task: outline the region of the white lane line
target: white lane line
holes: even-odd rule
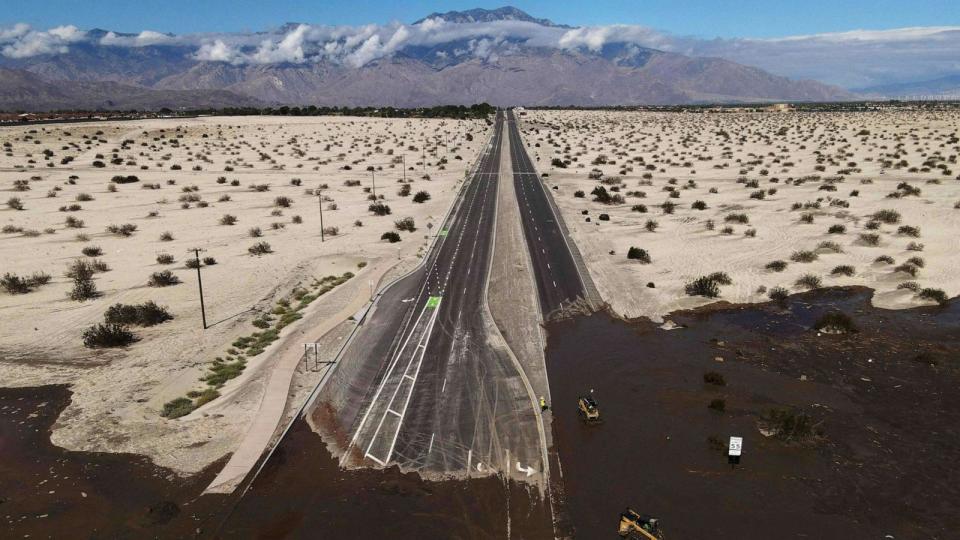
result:
[[[364,426],[373,407],[377,402],[384,387],[392,374],[401,355],[406,348],[413,333],[411,330],[403,344],[394,357],[371,402],[371,403],[363,417],[360,424],[353,437],[348,448],[352,447],[355,443]],[[413,326],[416,328],[427,310],[425,305]]]
[[[434,442],[435,433],[433,433],[432,432],[427,454],[429,455],[431,453],[433,444]]]
[[[447,381],[446,376],[443,381],[442,386],[441,392],[442,394],[445,390],[446,385]]]
[[[411,400],[422,363],[423,357],[425,353],[426,344],[423,351],[419,357],[411,386],[404,403],[403,410],[394,435],[389,448],[386,458],[388,464],[391,460],[392,456],[399,433],[403,423],[403,419],[408,408]],[[428,343],[439,311],[439,305],[434,307],[434,313],[429,325],[424,343]]]

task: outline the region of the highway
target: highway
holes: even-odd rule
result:
[[[523,144],[514,112],[510,110],[507,114],[511,156],[514,172],[514,183],[520,208],[526,242],[530,252],[542,312],[545,319],[555,312],[575,301],[586,297],[584,279],[576,264],[572,253],[577,248],[570,244],[561,227],[560,222],[548,198],[548,194]]]
[[[486,306],[486,287],[493,248],[500,167],[505,134],[504,113],[498,112],[491,141],[445,223],[439,228],[437,241],[423,267],[387,290],[375,305],[360,334],[344,356],[334,379],[326,385],[316,404],[314,424],[331,425],[323,414],[334,415],[334,437],[342,447],[341,464],[349,466],[387,466],[395,464],[424,473],[485,475],[500,472],[535,481],[543,476],[545,452],[539,417],[539,410],[505,344],[500,340]]]

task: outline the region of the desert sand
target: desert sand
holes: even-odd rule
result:
[[[959,112],[893,109],[873,112],[676,112],[531,110],[522,116],[524,138],[555,197],[604,299],[620,316],[661,319],[672,311],[722,300],[733,302],[767,302],[776,286],[793,293],[816,286],[863,285],[875,289],[874,304],[885,309],[936,303],[937,290],[950,297],[960,294],[960,246],[957,239],[960,223]],[[726,273],[717,298],[687,295],[686,284],[715,272]],[[626,257],[631,246],[645,251],[650,263]],[[609,199],[591,193],[602,186]]]
[[[234,340],[258,330],[251,323],[285,298],[327,276],[357,275],[338,287],[351,287],[350,296],[364,295],[418,260],[435,224],[444,216],[468,167],[489,135],[484,121],[355,118],[213,117],[204,118],[0,127],[0,184],[5,200],[20,199],[0,209],[0,272],[26,277],[42,271],[51,279],[21,295],[0,291],[0,374],[4,386],[70,384],[74,398],[55,426],[52,441],[71,450],[137,452],[179,473],[193,473],[233,450],[261,402],[272,351],[248,358],[245,371],[218,389],[222,396],[181,419],[168,419],[159,415],[165,402],[208,387],[201,380],[216,357],[226,355]],[[166,307],[175,318],[155,326],[130,328],[140,339],[126,348],[94,349],[83,346],[82,331],[103,320],[105,310],[116,303],[139,304],[148,300]],[[72,281],[63,274],[76,259],[103,261],[110,270],[93,275],[98,297],[82,302],[69,299]],[[209,329],[202,329],[196,270],[185,267],[195,247],[216,261],[201,268]],[[346,300],[328,292],[309,306],[312,322],[337,312]],[[152,273],[169,270],[182,282],[166,287],[147,286]],[[393,212],[380,217],[368,211],[375,182],[376,194]],[[257,242],[268,242],[272,252],[256,256],[247,250]],[[325,242],[321,243],[318,187],[322,187]],[[416,230],[399,232],[394,221],[411,217]],[[402,239],[394,244],[380,238],[392,230]],[[136,182],[114,183],[114,176],[136,176]],[[418,204],[413,200],[419,191],[429,192],[429,199]],[[128,235],[107,228],[136,225]],[[400,195],[404,175],[410,184],[410,194]],[[173,257],[171,264],[157,261],[164,254]],[[327,298],[339,305],[324,307]]]

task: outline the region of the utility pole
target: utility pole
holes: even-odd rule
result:
[[[201,311],[203,329],[206,330],[207,326],[205,314],[205,310],[203,294],[201,274],[200,268],[201,264],[199,256],[200,248],[195,248],[193,249],[195,256],[196,268],[197,272]]]
[[[403,171],[403,182],[406,183],[406,175],[405,154],[402,155]]]
[[[374,197],[374,201],[376,202],[376,198],[375,177],[375,171],[371,169],[372,183],[372,193]]]
[[[322,190],[318,187],[317,192],[319,207],[320,218],[321,232],[321,242],[324,243],[324,229],[322,211],[323,201],[322,194]]]

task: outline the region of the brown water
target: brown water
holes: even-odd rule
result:
[[[47,386],[36,388],[0,389],[0,538],[108,538],[183,537],[195,532],[213,507],[219,506],[216,498],[195,499],[223,464],[223,459],[192,478],[183,479],[139,456],[127,454],[72,452],[50,444],[50,428],[70,400],[71,393],[65,386]]]
[[[626,506],[660,517],[669,538],[883,538],[956,538],[960,527],[960,369],[960,320],[958,306],[885,312],[868,306],[869,290],[824,290],[794,297],[785,311],[774,306],[716,307],[671,317],[686,328],[665,332],[648,322],[625,323],[602,314],[549,324],[547,360],[555,412],[555,439],[563,469],[566,507],[578,538],[611,538],[620,513]],[[788,445],[762,435],[756,426],[759,416],[775,406],[797,406],[823,422],[825,438],[815,444]],[[861,332],[845,336],[818,336],[809,326],[832,305],[853,316]],[[576,414],[576,396],[593,389],[605,422],[597,426],[586,426]],[[707,440],[713,434],[725,442],[730,435],[745,437],[742,464],[735,469],[728,466],[724,450],[712,449]],[[703,373],[716,370],[726,378],[725,387],[704,385]],[[706,407],[713,398],[727,399],[723,414]]]
[[[49,444],[50,428],[71,398],[65,386],[0,390],[0,538],[181,538],[185,537],[302,538],[545,538],[574,531],[577,538],[615,538],[618,515],[626,506],[660,517],[669,539],[771,538],[955,538],[960,527],[960,325],[959,305],[889,312],[870,307],[867,289],[820,291],[792,297],[786,310],[771,306],[716,306],[672,317],[686,328],[666,332],[645,321],[626,323],[601,314],[549,324],[547,357],[555,419],[553,472],[560,498],[553,510],[534,491],[498,477],[433,483],[395,470],[340,470],[319,437],[299,421],[244,499],[198,495],[224,461],[184,480],[136,455],[69,452]],[[757,419],[773,406],[796,406],[823,423],[824,438],[811,444],[788,445],[758,433]],[[836,307],[853,316],[861,332],[845,336],[819,336],[809,328],[822,312]],[[576,412],[576,396],[593,388],[605,421],[599,426],[584,426]],[[743,464],[732,470],[722,450],[710,448],[707,437],[744,436]],[[707,386],[702,382],[705,371],[722,372],[727,386]],[[714,397],[727,400],[723,414],[706,407]]]
[[[553,536],[549,510],[536,492],[514,482],[505,482],[501,477],[433,482],[424,480],[415,474],[402,474],[395,467],[384,471],[371,469],[343,470],[327,451],[319,436],[303,421],[298,421],[271,461],[221,527],[220,535],[225,537],[290,538],[392,538],[439,539],[548,538]]]

